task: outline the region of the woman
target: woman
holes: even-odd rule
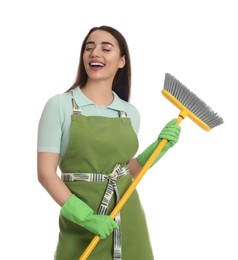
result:
[[[145,216],[136,189],[114,221],[108,216],[122,195],[128,188],[160,141],[165,138],[169,141],[158,157],[156,161],[172,146],[177,142],[180,132],[180,126],[175,125],[176,119],[168,123],[161,132],[157,140],[136,158],[134,158],[138,148],[137,134],[139,129],[140,117],[136,108],[128,102],[130,96],[131,76],[130,57],[126,41],[120,32],[108,26],[94,27],[89,31],[82,44],[78,71],[75,83],[67,92],[50,98],[46,104],[40,119],[38,133],[38,180],[61,208],[59,222],[60,230],[58,243],[55,255],[56,260],[77,260],[95,235],[99,236],[101,240],[87,259],[107,260],[114,259],[133,260],[153,260],[153,255],[149,238]],[[57,174],[58,165],[62,174],[60,178]]]

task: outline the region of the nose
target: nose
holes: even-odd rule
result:
[[[95,47],[92,52],[91,55],[93,57],[99,57],[100,55],[100,49],[96,47]]]

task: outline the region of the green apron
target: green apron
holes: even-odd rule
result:
[[[60,166],[61,173],[95,173],[110,174],[117,163],[124,167],[133,158],[138,148],[138,142],[137,137],[132,127],[130,119],[121,117],[113,118],[98,116],[84,116],[76,113],[72,115],[71,122],[71,132],[68,147]],[[153,256],[148,233],[146,221],[143,209],[141,205],[137,191],[135,190],[122,209],[120,213],[121,219],[122,245],[122,260],[154,260]],[[60,230],[57,248],[55,254],[55,260],[78,260],[95,235],[78,225],[60,216],[59,221]],[[65,182],[70,191],[86,203],[97,213],[100,204],[108,182]],[[89,256],[88,260],[113,260],[113,234],[100,241]],[[117,188],[121,197],[130,185],[132,181],[131,173],[117,179]],[[112,211],[116,204],[115,196],[113,196],[108,209],[108,215]]]

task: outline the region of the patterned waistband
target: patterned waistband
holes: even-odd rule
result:
[[[98,173],[62,173],[61,175],[61,179],[65,182],[101,182],[106,181],[109,179],[116,179],[124,176],[128,174],[129,172],[129,170],[127,166],[121,167],[119,164],[115,166],[112,173],[108,174],[109,175]]]
[[[127,166],[121,167],[118,163],[109,175],[98,173],[62,173],[61,178],[64,182],[102,182],[107,181],[107,187],[105,191],[100,205],[98,210],[98,214],[105,215],[107,212],[113,193],[116,197],[116,202],[118,203],[120,198],[118,190],[116,183],[118,178],[121,178],[129,173],[129,169]],[[115,218],[116,223],[118,224],[119,228],[114,230],[114,243],[113,260],[122,260],[122,251],[121,232],[120,223],[121,225],[120,211]]]

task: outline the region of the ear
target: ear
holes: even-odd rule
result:
[[[125,55],[123,55],[120,59],[119,61],[118,68],[123,68],[125,65],[126,64]]]

